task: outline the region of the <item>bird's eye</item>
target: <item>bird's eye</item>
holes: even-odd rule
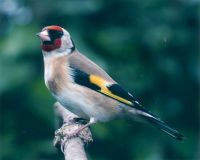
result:
[[[54,30],[50,30],[48,31],[51,39],[53,40],[59,38],[61,38],[63,36],[63,32],[61,31]]]

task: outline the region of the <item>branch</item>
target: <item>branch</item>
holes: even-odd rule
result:
[[[59,129],[55,132],[54,145],[57,146],[61,145],[61,149],[65,157],[65,160],[87,160],[87,157],[84,148],[84,144],[86,144],[92,141],[92,136],[90,131],[89,128],[86,128],[77,135],[75,136],[69,136],[71,135],[78,129],[84,125],[73,121],[75,120],[73,119],[78,117],[74,114],[70,112],[61,105],[60,103],[56,102],[54,105],[57,115],[62,118],[63,123],[60,129]]]

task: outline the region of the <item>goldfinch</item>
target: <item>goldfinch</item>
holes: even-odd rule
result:
[[[89,121],[83,128],[92,124],[99,122],[106,122],[115,119],[123,118],[126,119],[131,119],[140,118],[154,125],[177,140],[183,140],[183,135],[170,127],[164,122],[152,114],[140,105],[129,92],[126,91],[115,81],[101,68],[77,50],[71,37],[68,31],[59,26],[48,26],[43,28],[41,32],[37,34],[41,40],[41,45],[44,61],[44,77],[46,86],[57,101],[70,111],[80,117]]]

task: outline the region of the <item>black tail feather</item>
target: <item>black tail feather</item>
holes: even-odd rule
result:
[[[135,106],[131,106],[134,108],[129,109],[128,112],[130,114],[130,118],[134,118],[136,114],[137,115],[142,119],[145,120],[150,123],[155,125],[158,128],[172,137],[178,140],[182,141],[184,138],[184,136],[176,130],[170,127],[164,122],[145,109],[138,101],[133,101],[134,105]]]
[[[130,114],[130,117],[133,118],[135,117],[135,114],[139,116],[142,119],[150,123],[155,125],[158,128],[172,137],[178,140],[182,141],[184,138],[184,136],[180,133],[174,129],[170,127],[164,122],[145,109],[143,106],[136,101],[134,101],[134,109],[131,109],[127,111],[132,114]],[[134,117],[133,115],[134,113]]]
[[[176,139],[181,141],[182,140],[184,139],[184,136],[180,133],[174,129],[173,129],[170,127],[164,122],[148,113],[143,113],[145,114],[140,114],[142,118],[143,119],[144,119],[153,124],[154,124],[160,129],[172,137]]]

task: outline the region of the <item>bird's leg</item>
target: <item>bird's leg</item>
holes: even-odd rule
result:
[[[95,118],[91,117],[89,122],[79,128],[71,135],[69,135],[73,137],[76,136],[83,130],[93,124],[97,122]]]

